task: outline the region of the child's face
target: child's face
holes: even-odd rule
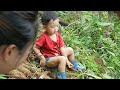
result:
[[[45,26],[46,32],[50,35],[55,34],[55,31],[56,33],[59,29],[59,24],[60,26],[59,21],[59,19],[55,19],[57,20],[50,20],[48,24]]]

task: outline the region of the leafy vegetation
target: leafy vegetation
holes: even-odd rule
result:
[[[120,21],[118,17],[114,14],[111,16],[108,15],[108,12],[104,11],[57,11],[58,14],[60,18],[69,23],[69,25],[65,27],[64,26],[60,26],[60,31],[66,44],[66,46],[69,46],[73,48],[75,53],[75,56],[79,63],[85,66],[86,66],[86,70],[79,72],[75,72],[69,71],[67,68],[67,75],[68,79],[120,79]],[[0,74],[0,79],[4,79],[8,77],[9,75],[9,78],[20,79],[48,79],[55,78],[53,74],[52,76],[52,72],[55,73],[55,71],[54,69],[52,70],[45,67],[40,67],[38,62],[35,61],[36,58],[34,54],[32,53],[30,53],[27,60],[29,62],[23,64],[15,70],[11,71],[12,72],[8,75]],[[39,30],[37,37],[42,33]],[[41,26],[39,29],[41,30]]]
[[[61,33],[66,44],[66,46],[70,46],[70,47],[74,48],[75,55],[78,61],[82,64],[86,66],[86,70],[83,72],[77,73],[75,76],[79,78],[91,78],[90,75],[97,76],[104,79],[116,79],[120,78],[120,21],[118,17],[114,14],[111,19],[107,12],[103,11],[102,12],[92,11],[59,11],[57,12],[59,16],[59,17],[68,22],[70,24],[66,27],[61,26],[60,29]],[[67,73],[70,74],[70,72]]]
[[[0,74],[0,79],[7,79],[7,75],[5,74]]]

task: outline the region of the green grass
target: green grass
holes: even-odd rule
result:
[[[0,74],[0,79],[7,79],[8,76],[5,74]]]
[[[66,46],[69,46],[73,48],[75,53],[75,57],[77,58],[79,62],[86,66],[86,68],[85,72],[90,74],[98,76],[104,79],[115,79],[120,78],[120,21],[119,19],[115,14],[111,20],[110,21],[108,13],[103,11],[104,12],[80,11],[58,11],[58,13],[59,17],[68,22],[70,26],[64,27],[61,26],[60,30],[64,40],[66,44]],[[76,73],[79,78],[90,78],[91,80],[91,77],[89,77],[83,74],[84,72],[80,73]],[[95,61],[97,58],[99,63],[99,59],[101,60],[103,65],[100,64]]]

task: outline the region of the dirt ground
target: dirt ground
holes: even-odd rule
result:
[[[20,65],[17,69],[11,71],[8,75],[8,79],[56,79],[55,73],[57,70],[57,68],[52,68],[44,67],[40,67],[39,62],[39,60],[37,60],[36,55],[32,52],[31,52],[28,57],[26,61]],[[70,79],[76,79],[76,77],[71,76],[73,75],[67,74],[67,78]],[[77,72],[73,69],[70,69],[66,68],[66,73],[70,72],[68,71]]]

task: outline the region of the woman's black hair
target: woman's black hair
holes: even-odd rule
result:
[[[37,16],[38,12],[39,11],[0,11],[0,46],[5,45],[15,44],[18,48],[20,50],[21,50],[26,46],[28,42],[33,41],[34,41],[38,28]]]
[[[55,11],[44,11],[43,15],[42,13],[41,21],[43,25],[47,25],[50,20],[56,20],[58,17]]]

